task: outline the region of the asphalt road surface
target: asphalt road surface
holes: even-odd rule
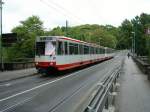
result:
[[[98,82],[102,81],[105,76],[110,74],[113,69],[121,64],[122,59],[123,60],[126,53],[125,52],[123,53],[119,53],[112,59],[96,65],[77,71],[76,72],[64,75],[57,76],[44,77],[40,75],[28,77],[21,79],[16,80],[3,83],[0,84],[0,112],[82,112],[83,108],[86,104],[88,98],[92,97],[94,93],[95,86]]]

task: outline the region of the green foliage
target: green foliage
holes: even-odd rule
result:
[[[12,33],[13,32],[17,33],[19,41],[10,48],[8,49],[7,50],[8,55],[7,56],[8,60],[12,61],[12,60],[20,58],[30,58],[34,57],[34,48],[35,40],[36,36],[44,35],[61,36],[65,35],[65,36],[81,40],[88,42],[94,43],[113,48],[117,47],[116,46],[117,41],[116,38],[117,32],[117,28],[110,25],[102,26],[94,24],[95,25],[89,25],[89,24],[72,27],[68,27],[66,31],[66,28],[64,27],[57,27],[53,29],[50,31],[44,31],[43,24],[41,20],[37,16],[33,16],[28,18],[24,21],[21,21],[21,25],[18,26],[12,29]]]
[[[16,60],[14,59],[23,58],[33,58],[34,56],[34,54],[35,50],[34,52],[35,40],[36,36],[43,35],[44,35],[44,32],[43,23],[40,19],[40,18],[36,16],[33,16],[28,18],[24,21],[20,21],[21,25],[18,26],[12,29],[12,32],[17,33],[18,40],[17,43],[15,43],[12,47],[7,49],[8,54],[7,57],[7,61]]]
[[[64,34],[63,29],[59,28],[61,27],[57,27],[55,28],[51,31],[47,32],[46,36],[47,35],[52,36],[63,36]]]
[[[121,25],[118,29],[119,30],[118,35],[119,36],[116,36],[118,41],[117,46],[118,49],[129,49],[131,48],[133,43],[132,42],[133,40],[131,39],[135,39],[135,47],[135,51],[137,55],[148,55],[148,54],[150,47],[148,47],[149,40],[147,38],[148,36],[145,31],[148,28],[150,28],[150,15],[143,13],[139,16],[137,16],[130,21],[126,19],[126,20],[123,21]],[[135,38],[134,37],[135,35]]]
[[[60,27],[55,28],[51,31],[48,33],[53,35],[68,34],[65,36],[77,39],[84,41],[93,43],[100,44],[103,46],[112,47],[110,48],[115,48],[116,44],[117,41],[115,36],[117,33],[116,29],[118,29],[114,27],[109,25],[109,28],[107,24],[107,26],[103,26],[97,25],[96,24],[92,25],[86,24],[87,25],[82,25],[73,27],[69,27],[68,26],[67,31],[66,33],[66,29],[65,27],[59,28]]]
[[[116,36],[118,41],[117,46],[118,49],[127,49],[131,48],[132,39],[133,37],[131,31],[132,33],[132,25],[130,21],[126,19],[126,20],[123,21],[121,25],[118,29],[118,35]]]
[[[15,59],[22,58],[32,58],[34,57],[35,47],[35,40],[36,36],[46,35],[59,36],[65,36],[81,40],[88,42],[99,44],[102,46],[105,46],[113,48],[122,49],[130,49],[132,46],[132,40],[134,36],[132,32],[135,32],[135,42],[136,40],[135,48],[137,55],[148,55],[148,53],[150,58],[150,35],[146,34],[145,31],[148,28],[150,28],[150,15],[148,14],[143,13],[139,16],[137,16],[130,21],[126,19],[122,22],[121,26],[117,27],[116,27],[109,25],[104,25],[106,26],[94,24],[92,25],[87,24],[83,25],[65,28],[66,27],[59,27],[59,26],[49,31],[45,31],[43,27],[43,23],[40,19],[40,18],[36,16],[32,16],[23,21],[20,22],[20,25],[12,29],[12,32],[17,33],[18,37],[18,42],[14,44],[13,45],[12,47],[8,48],[4,48],[5,50],[4,54],[7,59],[7,61],[11,61]]]
[[[136,42],[135,46],[135,50],[138,56],[139,55],[148,55],[148,50],[146,45],[147,41],[145,37],[148,37],[145,35],[147,35],[145,31],[146,29],[146,27],[149,23],[150,25],[150,15],[143,13],[139,16],[136,16],[132,21],[133,26],[133,30],[135,33],[135,38],[136,36],[135,41],[136,41],[135,44]]]
[[[135,32],[136,42],[136,53],[139,55],[148,55],[148,53],[150,57],[150,35],[146,34],[145,31],[148,28],[150,28],[150,15],[143,13],[139,16],[137,16],[130,21],[126,19],[122,22],[121,26],[117,27],[116,27],[109,25],[99,25],[95,24],[91,25],[88,24],[77,26],[65,28],[66,27],[59,27],[59,26],[49,31],[45,31],[43,27],[43,23],[40,19],[40,18],[36,16],[32,16],[23,21],[20,22],[20,25],[12,29],[12,32],[17,33],[18,37],[18,42],[13,45],[13,46],[9,48],[4,48],[7,49],[4,54],[7,58],[7,60],[13,60],[19,58],[32,58],[34,57],[35,47],[34,49],[35,40],[36,36],[46,35],[57,36],[65,36],[81,40],[88,42],[99,44],[103,46],[120,49],[130,49],[132,46],[132,40],[134,36],[132,32]]]

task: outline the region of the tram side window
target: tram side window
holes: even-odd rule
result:
[[[103,48],[101,48],[101,54],[105,53],[103,52]]]
[[[89,53],[93,54],[93,47],[91,47],[90,50],[91,52]]]
[[[88,54],[92,54],[92,47],[90,45],[89,50],[90,48],[90,53]]]
[[[79,54],[83,54],[83,45],[79,44]]]
[[[103,47],[103,55],[105,53],[105,49]]]
[[[96,54],[98,54],[98,48],[96,48]]]
[[[104,50],[102,47],[101,50],[101,54],[105,53],[103,52]]]
[[[102,51],[100,47],[99,50],[99,54],[102,54]]]
[[[69,52],[70,56],[72,54],[74,54],[74,44],[73,43],[69,43]]]
[[[107,53],[110,53],[110,49],[107,49]]]
[[[101,54],[101,48],[99,48],[99,54]]]
[[[107,49],[104,49],[104,53],[107,53]]]
[[[94,46],[93,48],[93,55],[94,53]]]
[[[65,54],[66,55],[68,55],[68,43],[66,42],[64,42]]]
[[[98,48],[98,54],[100,54],[100,48]]]
[[[84,45],[84,54],[89,54],[89,46]]]
[[[100,54],[102,54],[102,48],[100,48]]]
[[[87,48],[87,54],[89,54],[89,50],[90,50],[88,45]]]
[[[64,54],[63,53],[63,44],[60,40],[58,43],[58,45],[57,54],[60,55]]]
[[[78,44],[74,44],[74,54],[79,54],[78,51]]]
[[[97,48],[95,46],[95,54],[97,54]]]
[[[84,54],[86,54],[86,50],[87,52],[86,47],[86,46],[84,44]]]
[[[93,47],[93,54],[95,54],[95,47]]]

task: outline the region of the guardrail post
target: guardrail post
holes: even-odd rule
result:
[[[112,87],[110,89],[108,93],[108,96],[104,106],[105,105],[103,111],[105,112],[107,110],[109,111],[110,107],[112,111],[115,111],[115,108],[114,107],[115,98],[117,96],[117,92],[116,92],[117,91],[117,88],[118,86],[117,85],[119,84],[117,83],[117,79],[114,80],[113,84],[112,84]],[[105,110],[105,111],[104,110]]]
[[[109,106],[109,99],[107,98],[105,105],[105,107],[104,108],[108,110]]]

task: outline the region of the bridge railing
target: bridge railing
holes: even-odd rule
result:
[[[98,84],[98,86],[99,86],[95,95],[87,107],[84,112],[101,112],[105,109],[109,109],[109,107],[113,105],[114,99],[116,95],[117,79],[119,77],[122,67],[122,65],[121,65],[117,67],[116,67],[114,71],[112,71],[111,75],[106,76],[103,81]]]

